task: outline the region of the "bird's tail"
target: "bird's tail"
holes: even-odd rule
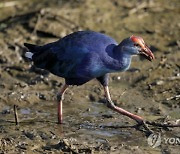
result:
[[[28,50],[25,54],[24,56],[27,58],[32,59],[32,58],[34,54],[35,53],[39,51],[40,50],[40,46],[35,45],[27,43],[24,43],[24,45]]]
[[[26,52],[25,55],[26,58],[32,59],[33,53],[31,52]]]

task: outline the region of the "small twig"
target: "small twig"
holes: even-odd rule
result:
[[[172,127],[170,128],[175,127],[180,127],[180,124],[165,124],[154,122],[146,121],[146,124],[154,126],[156,126],[165,128]]]
[[[119,126],[115,126],[111,125],[113,126],[107,126],[105,125],[100,127],[105,128],[113,129],[126,128],[135,128],[136,125],[129,125]]]
[[[177,96],[173,96],[165,99],[168,100],[166,101],[173,100],[175,99],[176,100],[180,99],[180,95],[175,95]]]
[[[171,76],[173,77],[169,77],[166,79],[170,81],[175,80],[180,80],[180,76]]]
[[[41,15],[45,16],[48,20],[48,18],[51,19],[55,20],[59,22],[61,23],[59,24],[61,24],[67,28],[73,30],[77,28],[77,30],[79,26],[74,22],[67,18],[64,18],[66,17],[59,15],[61,14],[56,14],[51,11],[52,10],[46,9],[42,9],[40,13],[41,13]],[[83,28],[82,26],[81,28]]]
[[[114,129],[123,128],[134,128],[145,133],[146,135],[147,136],[148,136],[154,132],[147,126],[150,125],[156,127],[161,127],[165,129],[169,128],[180,127],[180,124],[165,124],[154,122],[146,121],[141,124],[134,125],[124,126],[103,126],[103,128],[110,128]],[[143,128],[145,129],[142,129]]]
[[[39,24],[41,20],[41,14],[38,14],[37,20],[33,30],[32,34],[35,35]]]
[[[1,2],[0,4],[0,8],[11,7],[18,5],[19,5],[19,1],[10,1],[6,2]]]
[[[132,14],[136,13],[137,11],[144,8],[148,6],[149,5],[145,2],[144,2],[140,4],[139,4],[134,8],[129,11],[129,15]]]
[[[15,121],[16,125],[19,125],[19,121],[17,111],[17,107],[18,106],[14,105],[14,113]]]

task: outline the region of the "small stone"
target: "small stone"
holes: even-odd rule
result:
[[[160,80],[158,81],[156,81],[156,85],[163,85],[164,83],[164,81]]]
[[[117,80],[120,80],[122,78],[119,76],[118,75]]]
[[[10,109],[9,108],[7,109],[2,110],[1,114],[10,114]]]
[[[103,118],[114,118],[112,117],[114,116],[105,114],[101,116],[105,117]]]
[[[23,132],[24,135],[28,138],[32,140],[35,139],[36,136],[34,132]]]
[[[46,96],[44,94],[40,94],[39,92],[39,99],[44,100],[46,100]]]
[[[85,111],[90,112],[91,109],[89,108]]]
[[[91,101],[96,101],[96,98],[91,94],[90,93],[89,98]]]
[[[23,95],[21,95],[20,98],[23,99],[26,97]]]

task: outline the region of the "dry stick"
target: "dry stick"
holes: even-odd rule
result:
[[[9,2],[0,2],[0,8],[11,7],[18,5],[19,5],[19,1],[11,1]]]
[[[165,124],[154,122],[146,121],[145,123],[149,125],[154,126],[166,128],[171,127],[171,128],[176,127],[180,127],[180,124]],[[128,126],[103,126],[103,128],[112,128],[116,129],[121,128],[135,128],[138,126],[136,125],[130,125]]]
[[[72,30],[76,27],[78,27],[78,25],[74,22],[68,19],[63,16],[55,14],[49,11],[44,9],[44,11],[43,9],[44,13],[47,13],[47,19],[49,14],[51,18],[51,14],[52,15],[54,19],[58,21],[64,26]]]
[[[139,4],[134,8],[130,10],[128,14],[131,15],[129,14],[134,14],[135,13],[139,10],[144,8],[148,6],[147,2],[142,2],[144,3]]]
[[[14,112],[15,122],[17,126],[19,123],[19,121],[17,111],[17,107],[18,106],[14,105]]]
[[[35,35],[39,24],[41,19],[41,14],[38,14],[37,20],[33,30],[32,34]]]
[[[110,128],[114,129],[123,128],[133,128],[137,125],[133,125],[123,126],[108,126],[104,125],[106,126],[102,126],[102,128]]]
[[[146,121],[145,123],[149,125],[161,127],[165,128],[172,127],[170,128],[175,127],[180,127],[180,124],[165,124],[154,122]]]

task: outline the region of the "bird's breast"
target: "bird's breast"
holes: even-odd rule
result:
[[[106,69],[105,70],[109,72],[107,73],[116,72],[120,72],[125,71],[130,67],[131,59],[132,58],[122,56],[116,59],[112,58],[105,59],[107,60],[103,63],[106,65]]]

